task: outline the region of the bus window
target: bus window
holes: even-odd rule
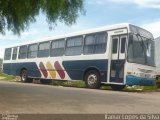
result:
[[[50,56],[53,56],[51,57],[56,56],[63,56],[64,55],[65,45],[65,40],[63,39],[59,40],[52,41],[51,45],[51,49]]]
[[[27,57],[30,58],[36,58],[37,57],[38,45],[39,44],[31,44],[33,45],[29,45],[28,48],[28,53]]]
[[[107,36],[106,32],[102,32],[100,33],[93,34],[87,35],[86,34],[84,45],[84,54],[95,54],[104,53],[106,50]]]
[[[106,44],[107,36],[106,32],[101,32],[103,33],[97,33],[96,35],[96,39],[95,44],[96,42],[95,47],[95,51],[96,55],[98,53],[104,53],[106,50]]]
[[[117,53],[118,43],[118,38],[114,38],[112,44],[112,51],[113,55],[115,53]]]
[[[39,44],[39,48],[37,57],[48,57],[49,56],[50,42],[44,42]]]
[[[15,47],[14,49],[13,47],[12,59],[12,60],[16,60],[17,56],[17,47]]]
[[[21,59],[25,59],[27,56],[27,45],[23,46],[20,46],[19,53],[19,54],[18,58]]]
[[[66,48],[66,55],[80,55],[82,52],[83,38],[84,37],[80,36],[78,37],[69,38],[67,39]]]
[[[10,60],[11,58],[11,48],[9,48],[5,49],[4,61],[5,60]]]
[[[122,37],[121,40],[121,53],[125,53],[125,47],[126,41],[126,37]]]

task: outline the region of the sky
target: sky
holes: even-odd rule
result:
[[[30,24],[29,28],[24,32],[21,33],[21,36],[15,35],[14,36],[12,32],[6,31],[6,35],[1,35],[0,33],[0,58],[3,58],[4,52],[4,48],[8,46],[18,44],[24,42],[36,40],[57,35],[61,35],[67,33],[75,32],[104,26],[122,23],[130,23],[139,26],[148,30],[152,33],[155,38],[159,36],[160,36],[160,0],[85,0],[84,3],[84,8],[87,14],[83,15],[80,14],[76,22],[76,23],[71,26],[66,26],[65,24],[58,22],[56,27],[52,30],[50,30],[46,21],[45,15],[41,14],[39,16],[38,15],[36,20],[37,22]]]

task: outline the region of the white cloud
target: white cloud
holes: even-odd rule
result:
[[[155,38],[160,36],[160,19],[159,21],[155,21],[148,23],[147,23],[141,26],[152,33],[154,37]]]
[[[111,2],[113,2],[119,4],[134,4],[140,7],[155,8],[160,9],[160,0],[88,0],[87,2],[88,4],[101,5],[105,5]]]

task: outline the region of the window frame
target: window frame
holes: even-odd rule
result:
[[[12,55],[12,60],[16,60],[17,59],[18,51],[18,47],[13,47],[12,50],[13,48]],[[16,49],[16,53],[14,53],[14,49]],[[15,54],[16,57],[13,59],[13,58]]]
[[[83,54],[86,55],[98,54],[103,54],[106,53],[107,49],[107,45],[108,39],[107,40],[108,36],[108,35],[107,31],[101,31],[99,32],[92,33],[86,34],[85,34],[83,42]],[[103,34],[101,33],[105,33],[106,38],[105,41],[105,48],[104,52],[100,52],[100,53],[99,52],[89,53],[85,53],[85,52],[84,49],[85,51],[85,46],[93,46],[94,44],[94,49],[96,45],[104,44],[102,43],[96,44],[97,34]],[[92,36],[90,35],[94,35],[95,43],[93,44],[85,45],[87,35],[88,36]],[[95,49],[94,50],[95,52]]]
[[[23,46],[19,46],[18,59],[26,59],[27,57],[27,55],[28,45],[21,45]],[[21,48],[22,47],[26,47],[26,52],[21,52],[23,53],[20,52]],[[22,54],[25,54],[25,57],[24,58],[20,58],[21,53]]]
[[[50,43],[50,57],[55,57],[64,56],[65,54],[66,40],[65,38],[61,38],[61,39],[52,40]],[[62,41],[64,42],[64,46],[62,47],[58,47],[53,49],[52,46],[54,43],[55,42],[59,42]],[[51,54],[53,50],[55,50],[56,49],[63,49],[63,54],[59,55],[53,55]]]
[[[83,35],[77,35],[79,36],[75,36],[66,38],[66,40],[65,44],[66,42],[65,47],[65,56],[73,56],[82,55],[83,53],[83,44],[84,46],[83,42],[84,44],[84,39]],[[69,40],[70,40],[74,38],[81,38],[81,45],[71,46],[67,46],[68,39]],[[81,47],[81,53],[79,54],[67,54],[67,48],[76,48],[77,47]]]
[[[38,49],[39,45],[38,43],[32,43],[34,44],[30,44],[28,45],[27,56],[28,59],[37,58],[38,53]],[[29,51],[30,46],[32,46],[33,45],[37,45],[37,50],[31,51]],[[29,57],[29,52],[30,54],[34,52],[35,52],[36,52],[36,56],[32,57]]]
[[[38,45],[37,59],[38,58],[50,57],[50,51],[51,45],[51,41],[43,41],[45,42],[40,42]],[[40,45],[45,43],[49,43],[49,48],[48,49],[38,50],[40,49]],[[39,56],[39,52],[41,51],[45,51],[43,50],[48,50],[48,55],[46,56]]]

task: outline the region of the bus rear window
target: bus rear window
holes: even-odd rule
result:
[[[9,48],[5,49],[4,61],[5,60],[10,60],[11,58],[11,50],[13,49],[10,48]]]

